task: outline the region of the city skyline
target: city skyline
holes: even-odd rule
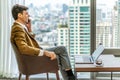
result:
[[[69,26],[70,30],[70,36],[71,34],[70,38],[71,42],[70,43],[71,47],[75,47],[75,49],[73,48],[70,50],[76,52],[77,54],[80,50],[82,52],[79,53],[87,53],[83,51],[86,49],[87,49],[88,51],[90,46],[87,44],[91,44],[90,43],[88,39],[90,38],[90,31],[89,33],[90,29],[90,15],[89,17],[90,12],[89,8],[90,2],[91,1],[87,0],[89,3],[85,4],[87,5],[82,6],[82,3],[86,3],[86,1],[82,2],[81,1],[81,5],[78,5],[75,9],[76,5],[72,6],[68,5],[70,15],[68,16],[70,16],[68,21],[72,21],[68,24],[72,24]],[[40,19],[42,22],[37,21],[39,22],[38,23],[36,22],[35,26],[39,26],[40,28],[40,30],[38,32],[42,31],[41,25],[42,27],[44,23],[44,25],[44,27],[48,26],[47,30],[45,27],[47,33],[47,31],[52,31],[52,29],[56,30],[59,23],[61,18],[60,19],[61,14],[62,14],[60,10],[59,11],[55,11],[57,10],[62,8],[57,7],[55,8],[57,9],[53,10],[52,11],[50,6],[49,8],[48,5],[46,8],[46,5],[47,4],[51,6],[51,4],[53,3],[49,2],[54,0],[49,0],[46,2],[46,0],[44,2],[45,5],[44,5],[41,7],[39,7],[36,9],[40,11],[35,11],[36,8],[32,8],[34,9],[30,12],[37,12],[41,15],[40,18]],[[112,26],[111,28],[112,24],[106,26],[107,29],[104,31],[109,33],[100,33],[99,30],[103,30],[101,32],[104,30],[104,25],[105,27],[104,23],[100,23],[102,24],[102,26],[99,24],[96,25],[100,27],[101,28],[97,29],[98,31],[97,35],[100,35],[99,36],[99,37],[97,36],[97,42],[97,43],[102,42],[103,42],[106,47],[111,47],[112,42],[111,41],[110,39],[109,38],[113,35],[109,34],[111,33]],[[103,21],[108,24],[110,23],[106,21],[110,21],[111,24],[111,15],[112,15],[111,12],[112,9],[107,9],[106,5],[107,7],[106,1],[103,1],[96,5],[100,7],[98,8],[97,6],[96,10],[100,13],[98,14],[99,13],[95,14],[98,16],[99,14],[100,20],[105,20]],[[45,41],[44,39],[42,40],[39,38],[40,41],[44,42],[48,42],[50,40],[51,43],[51,39],[50,36],[46,35],[42,35],[42,38],[45,37]],[[114,4],[116,0],[110,0],[110,2],[113,1],[112,3]],[[107,42],[108,44],[104,43],[106,42],[104,41],[108,41],[108,40],[105,39],[109,39],[109,41],[109,43]],[[60,2],[58,1],[57,1],[52,4],[54,4]],[[34,7],[36,7],[35,3],[31,3],[34,4]],[[54,40],[58,39],[57,38],[57,36],[56,36]],[[64,42],[61,42],[61,44],[62,46]],[[78,4],[76,0],[75,4]],[[76,26],[77,23],[80,26]],[[79,34],[75,32],[79,32],[81,34]],[[78,17],[80,16],[84,16],[85,17]],[[96,0],[98,1],[97,3],[101,0]],[[104,35],[106,38],[103,38]],[[108,3],[108,5],[112,5],[110,4]],[[88,34],[87,36],[86,38],[86,34]],[[36,16],[36,13],[32,13],[35,14]],[[48,8],[48,10],[46,10],[47,8]],[[84,31],[84,32],[81,31],[85,30]],[[47,21],[47,24],[45,24],[46,23]],[[80,32],[79,30],[80,27]],[[28,2],[30,3],[32,2]],[[43,6],[44,6],[45,6],[44,8]],[[36,19],[38,19],[37,17]],[[77,19],[79,18],[79,20]],[[37,32],[36,30],[35,32]],[[106,34],[107,36],[105,36]],[[102,5],[99,5],[100,4]],[[50,8],[50,11],[49,9]],[[75,11],[77,12],[74,12]],[[78,14],[75,14],[76,13]],[[53,24],[54,23],[56,24]],[[81,45],[78,45],[79,44]],[[79,48],[80,46],[80,49]]]
[[[53,5],[57,4],[61,4],[66,3],[64,4],[69,4],[69,1],[71,0],[43,0],[45,1],[41,0],[25,0],[25,4],[28,5],[32,3],[34,4],[32,5],[40,6],[44,6],[46,4],[51,3]]]

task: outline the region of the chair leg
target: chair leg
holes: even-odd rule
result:
[[[26,80],[29,80],[29,75],[26,75]]]
[[[56,75],[57,80],[61,80],[60,79],[58,71],[57,70]]]
[[[19,75],[19,79],[17,80],[21,80],[21,78],[22,74],[20,72]]]
[[[47,76],[47,80],[49,80],[49,74],[47,73],[46,72]]]

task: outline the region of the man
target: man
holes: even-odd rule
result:
[[[29,28],[31,27],[27,26],[27,24],[29,19],[29,15],[27,11],[28,8],[27,7],[22,5],[17,4],[13,6],[12,11],[12,15],[15,21],[13,25],[12,24],[11,38],[11,42],[17,45],[17,47],[22,54],[24,54],[34,56],[45,56],[50,57],[50,60],[53,60],[57,58],[58,62],[59,60],[60,69],[62,73],[64,80],[76,80],[74,75],[71,69],[71,67],[69,59],[66,48],[62,46],[59,46],[47,49],[42,49],[41,46],[39,46],[37,42],[30,34],[31,34],[31,30]]]

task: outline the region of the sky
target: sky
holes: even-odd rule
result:
[[[96,0],[97,2],[95,3],[100,4],[107,4],[108,7],[110,7],[115,5],[115,1],[117,0]]]
[[[47,3],[53,3],[51,4],[62,3],[60,4],[64,3],[68,4],[70,0],[25,0],[26,2],[26,4],[28,4],[32,3],[36,5],[43,5]],[[105,4],[108,3],[106,4],[111,5],[117,0],[95,0],[99,3],[103,3]]]
[[[41,5],[45,5],[46,3],[50,3],[54,5],[55,4],[60,3],[58,4],[62,3],[61,4],[65,3],[68,4],[69,2],[69,0],[25,0],[25,4],[27,5],[31,3],[32,3],[37,6]]]
[[[69,1],[72,1],[70,0],[25,0],[25,4],[28,5],[31,3],[32,3],[36,6],[42,6],[48,3],[51,3],[53,5],[58,3],[59,4],[63,4],[64,3],[69,4]],[[97,4],[99,3],[100,4],[107,4],[108,8],[109,7],[114,5],[116,0],[96,0]]]

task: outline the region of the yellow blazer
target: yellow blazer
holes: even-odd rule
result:
[[[15,44],[20,52],[20,53],[30,55],[38,55],[40,52],[40,48],[37,42],[32,35],[28,34],[30,33],[26,31],[22,26],[15,22],[12,27],[11,34],[11,42]]]

